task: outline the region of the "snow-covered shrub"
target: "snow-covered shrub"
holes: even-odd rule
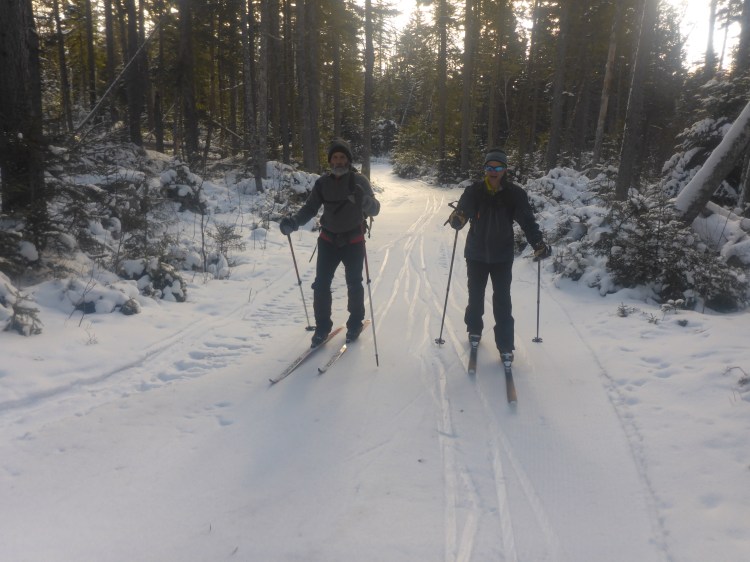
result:
[[[120,260],[148,255],[161,255],[170,241],[168,229],[175,222],[171,205],[166,203],[161,192],[161,183],[158,178],[140,170],[155,170],[163,165],[150,163],[138,149],[124,145],[97,152],[92,148],[85,150],[78,163],[70,162],[65,166],[60,165],[55,175],[47,180],[54,195],[49,205],[50,227],[48,247],[62,256],[79,249],[103,266],[113,268]],[[139,169],[122,168],[122,162],[132,161]],[[111,150],[115,155],[107,155]]]
[[[150,259],[126,260],[121,265],[119,273],[124,278],[135,280],[141,293],[151,297],[180,302],[184,302],[187,297],[187,284],[174,267],[155,258]]]
[[[20,251],[23,240],[23,223],[20,221],[12,221],[8,219],[0,222],[0,271],[13,276],[21,274],[27,266],[28,261]]]
[[[160,178],[162,189],[168,198],[179,203],[180,203],[180,211],[184,211],[188,210],[200,214],[205,213],[206,207],[206,203],[202,195],[201,191],[203,179],[192,173],[187,165],[183,164],[179,164],[162,173]]]
[[[132,302],[138,294],[138,289],[133,283],[120,280],[110,273],[103,273],[104,282],[93,277],[87,279],[73,278],[66,281],[62,288],[62,294],[65,300],[72,305],[72,309],[88,314],[108,314],[119,310],[124,314],[128,315],[140,312],[140,304]]]
[[[29,299],[14,287],[9,278],[4,274],[0,272],[0,328],[4,331],[15,331],[22,335],[28,336],[38,334],[42,332],[42,324],[38,317],[38,309],[28,306]]]
[[[608,258],[607,267],[617,284],[624,287],[649,286],[662,301],[681,299],[693,294],[703,299],[709,307],[719,311],[730,311],[746,305],[748,281],[742,270],[732,267],[705,246],[690,228],[681,221],[677,212],[664,198],[658,197],[652,190],[651,197],[634,192],[626,202],[614,202],[608,219],[609,231],[602,234],[594,246],[595,250]]]

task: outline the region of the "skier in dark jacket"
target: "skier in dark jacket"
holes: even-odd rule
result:
[[[331,310],[332,303],[331,286],[336,269],[340,263],[344,264],[348,298],[347,340],[356,339],[362,329],[365,311],[362,275],[365,252],[365,218],[378,215],[380,207],[368,179],[353,168],[351,150],[346,142],[335,138],[328,150],[328,160],[332,171],[320,177],[315,183],[305,203],[296,214],[283,218],[280,222],[281,234],[288,235],[317,215],[322,205],[323,211],[320,221],[321,227],[319,238],[315,281],[312,286],[314,297],[313,304],[316,327],[312,340],[313,348],[323,342],[332,329]]]
[[[452,228],[459,230],[469,221],[470,225],[464,252],[467,266],[468,288],[468,302],[464,319],[471,343],[478,343],[482,333],[485,293],[488,277],[492,280],[493,292],[494,334],[495,342],[504,363],[509,364],[513,361],[514,339],[514,323],[510,291],[514,253],[514,221],[519,224],[534,251],[535,261],[551,256],[551,248],[544,242],[542,234],[536,221],[526,192],[519,186],[511,182],[506,175],[507,155],[502,149],[491,149],[484,158],[484,178],[466,187],[448,221]]]

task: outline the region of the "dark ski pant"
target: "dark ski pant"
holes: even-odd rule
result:
[[[492,280],[493,293],[492,302],[495,322],[494,335],[497,348],[502,352],[508,352],[514,350],[514,319],[512,315],[511,289],[512,271],[513,262],[488,263],[467,259],[468,299],[464,320],[469,334],[481,334],[484,326],[483,319],[485,299],[485,293],[488,277]]]
[[[345,277],[347,288],[349,318],[347,322],[347,328],[358,328],[363,321],[365,313],[363,279],[362,275],[365,251],[364,241],[338,246],[332,242],[319,238],[316,272],[316,277],[312,286],[314,297],[313,306],[317,332],[329,333],[332,327],[331,313],[332,301],[331,285],[337,268],[342,262],[345,269]]]

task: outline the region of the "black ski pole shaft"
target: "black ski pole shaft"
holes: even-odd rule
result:
[[[541,260],[537,261],[538,266],[537,285],[537,324],[536,337],[532,341],[536,343],[540,343],[544,340],[539,336],[540,314],[540,289],[541,267]]]
[[[291,235],[287,235],[288,240],[293,260],[295,270],[301,295],[307,322],[306,330],[310,331],[314,330],[314,327],[310,325],[310,322],[305,300],[304,293],[302,287],[302,283],[298,268],[297,262],[291,238]]]
[[[449,292],[451,280],[454,261],[457,243],[458,235],[458,230],[456,230],[455,235],[450,266],[444,306],[442,317],[439,337],[435,341],[439,346],[446,342],[442,338],[444,324],[447,308]]]
[[[367,280],[366,278],[371,318],[371,325],[373,337],[376,366],[379,366],[379,357],[376,336],[375,321],[371,289],[371,281],[365,241],[363,240],[364,261]]]

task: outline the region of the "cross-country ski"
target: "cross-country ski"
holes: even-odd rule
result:
[[[366,319],[363,323],[362,327],[358,332],[347,335],[346,341],[338,350],[333,353],[328,361],[322,366],[318,368],[318,372],[322,374],[332,367],[345,353],[352,342],[358,339],[360,335],[371,323],[370,319]]]
[[[269,379],[269,380],[272,385],[279,382],[288,376],[312,355],[344,329],[344,327],[340,326],[329,333],[322,342],[315,346],[311,346],[307,348],[296,358],[292,362],[288,367],[277,376]]]

